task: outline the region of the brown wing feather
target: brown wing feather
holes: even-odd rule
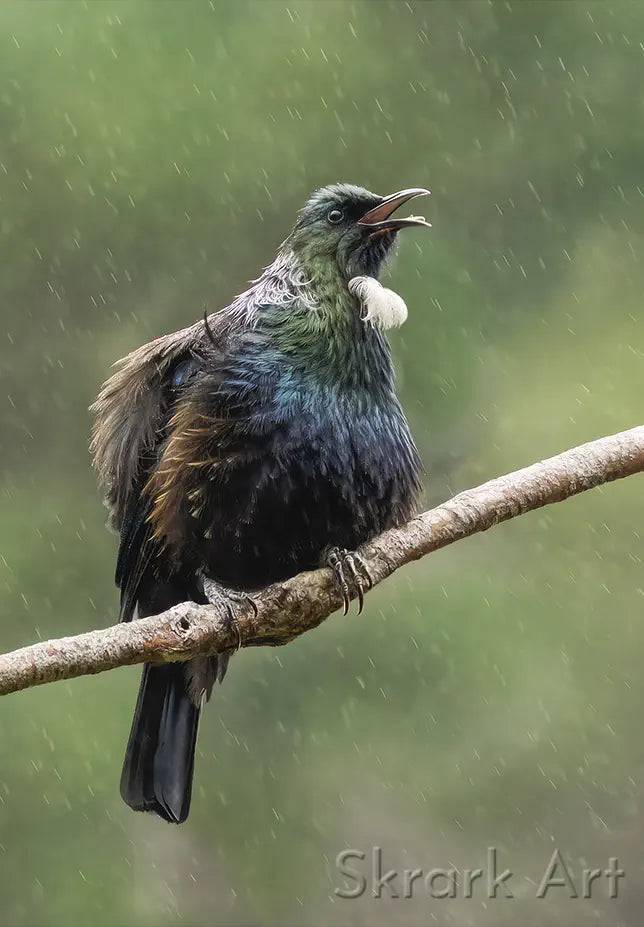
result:
[[[99,479],[106,493],[106,501],[111,510],[114,527],[120,527],[130,494],[140,476],[142,461],[145,455],[154,445],[157,433],[162,424],[163,407],[162,402],[164,379],[170,367],[204,339],[203,321],[177,332],[163,336],[143,346],[116,363],[117,371],[105,383],[90,410],[96,416],[90,448]]]
[[[153,507],[150,517],[155,539],[162,540],[171,547],[183,537],[186,518],[198,516],[202,504],[201,489],[206,483],[204,471],[209,470],[207,479],[211,480],[216,470],[226,459],[226,439],[229,428],[226,419],[204,414],[199,400],[195,397],[183,402],[169,422],[169,437],[160,459],[145,488],[145,492],[151,498]]]

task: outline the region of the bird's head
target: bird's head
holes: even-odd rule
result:
[[[325,265],[338,270],[346,280],[363,275],[377,278],[381,265],[391,250],[400,229],[431,226],[423,217],[394,218],[394,214],[399,207],[415,197],[428,194],[428,190],[420,188],[406,189],[385,197],[373,193],[361,187],[348,184],[336,184],[322,188],[314,193],[300,212],[288,245],[310,270]]]

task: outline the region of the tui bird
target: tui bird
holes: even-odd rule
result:
[[[351,585],[362,605],[366,576],[359,558],[350,552],[371,537],[408,519],[416,509],[422,465],[394,389],[394,373],[385,329],[404,323],[408,311],[400,296],[378,283],[379,272],[402,228],[430,225],[421,217],[394,218],[396,208],[429,190],[411,188],[384,198],[352,184],[334,184],[315,192],[298,215],[294,228],[260,278],[226,308],[181,331],[158,338],[122,359],[94,402],[93,456],[114,526],[121,534],[115,578],[121,592],[120,616],[122,621],[153,615],[185,600],[207,603],[209,582],[246,592],[324,564],[333,567],[348,606]],[[228,653],[164,665],[145,664],[121,777],[121,796],[134,810],[153,811],[168,822],[184,822],[189,812],[198,721],[202,704],[227,671]]]

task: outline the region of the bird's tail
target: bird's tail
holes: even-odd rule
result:
[[[196,741],[200,710],[191,696],[185,666],[180,663],[172,663],[165,665],[144,665],[134,717],[125,756],[120,786],[121,794],[125,802],[135,810],[154,812],[169,822],[180,823],[187,818],[190,806]]]

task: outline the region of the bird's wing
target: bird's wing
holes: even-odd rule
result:
[[[144,489],[160,455],[178,396],[182,394],[201,364],[200,347],[204,339],[204,323],[197,323],[189,328],[160,338],[140,348],[118,363],[119,369],[104,385],[92,409],[96,416],[92,444],[94,463],[106,493],[106,503],[110,509],[112,525],[121,532],[115,579],[121,590],[121,620],[130,620],[135,612],[140,584],[151,562],[162,553],[161,546],[154,538],[150,519],[153,501]]]
[[[237,425],[244,414],[222,390],[220,371],[212,367],[207,371],[201,371],[198,378],[189,386],[169,422],[167,432],[168,436],[157,465],[151,475],[146,487],[146,495],[152,505],[149,520],[154,530],[154,538],[175,550],[181,544],[187,521],[199,516],[207,489],[216,485],[238,462],[243,450],[236,435]]]
[[[203,493],[216,484],[222,464],[235,465],[240,449],[234,437],[235,422],[239,420],[239,410],[221,395],[221,363],[210,353],[204,356],[180,360],[167,374],[163,386],[156,443],[149,453],[147,463],[140,467],[141,476],[129,491],[126,507],[121,523],[121,541],[117,563],[116,580],[121,589],[121,619],[132,619],[137,604],[150,608],[150,577],[154,589],[152,597],[160,609],[166,607],[163,588],[182,585],[182,595],[177,601],[192,597],[187,588],[194,579],[192,570],[185,571],[184,552],[204,498]],[[143,593],[143,580],[147,590]]]
[[[241,469],[252,470],[253,463],[265,457],[267,437],[283,421],[283,411],[275,408],[274,396],[279,377],[279,368],[272,361],[266,362],[256,350],[256,335],[252,328],[235,331],[233,359],[221,355],[216,344],[207,346],[204,363],[185,390],[168,423],[167,436],[157,463],[151,473],[145,491],[152,504],[149,520],[154,530],[154,538],[162,542],[172,551],[177,552],[185,542],[187,532],[212,530],[208,518],[218,494],[230,492],[233,474]]]
[[[203,322],[174,333],[163,336],[143,346],[116,363],[117,370],[105,383],[90,410],[95,416],[92,438],[91,451],[100,482],[106,493],[106,503],[110,509],[113,526],[120,529],[129,506],[131,492],[137,487],[155,446],[167,412],[166,404],[167,382],[170,372],[195,349],[203,338],[204,331]]]
[[[249,457],[247,442],[237,433],[237,427],[244,419],[244,402],[235,402],[222,386],[221,356],[216,349],[192,360],[181,361],[167,378],[161,428],[149,463],[139,484],[130,491],[128,505],[122,523],[116,580],[121,589],[121,620],[130,620],[138,603],[149,609],[150,590],[148,580],[152,577],[153,597],[158,609],[166,607],[163,588],[182,585],[182,595],[176,601],[194,597],[188,588],[194,581],[194,574],[185,557],[208,496],[224,483],[225,475]],[[143,593],[143,580],[148,591]]]

